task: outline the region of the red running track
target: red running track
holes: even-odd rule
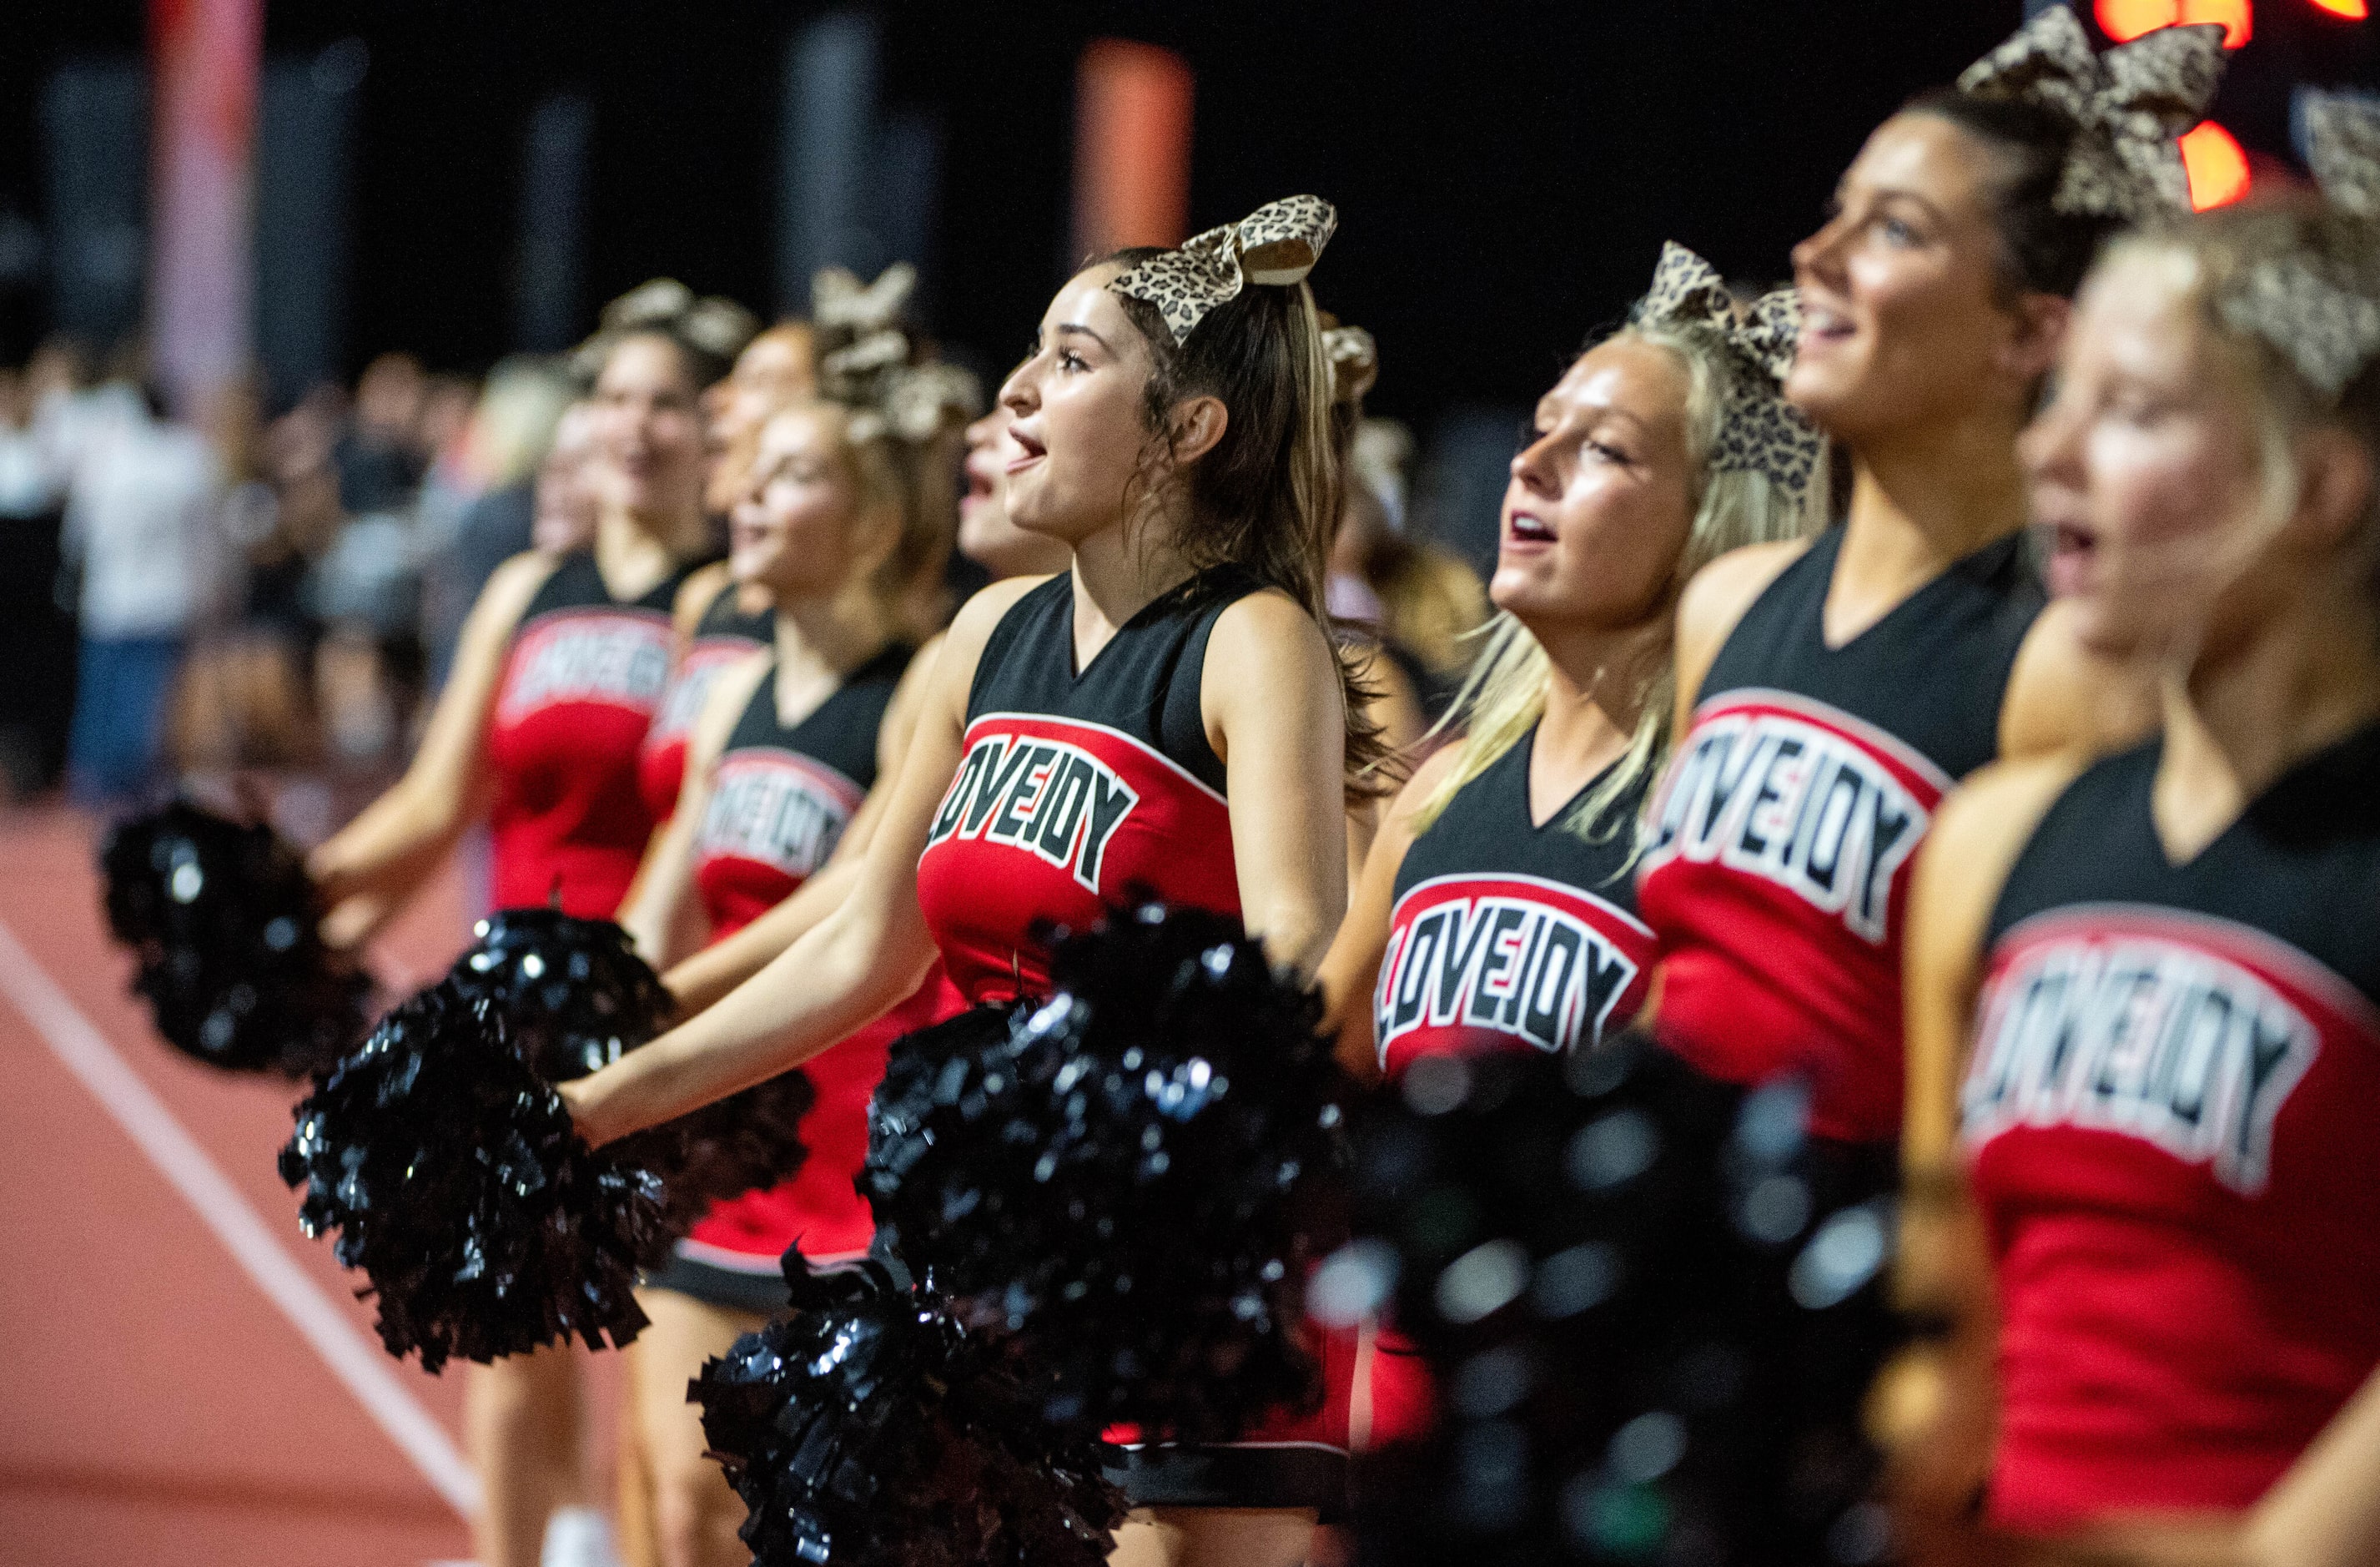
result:
[[[0,812],[0,1567],[117,1567],[128,1561],[212,1567],[407,1567],[468,1558],[470,1478],[458,1458],[461,1376],[431,1377],[384,1355],[327,1244],[307,1241],[295,1225],[296,1200],[273,1172],[295,1092],[274,1083],[215,1074],[159,1044],[127,990],[129,963],[106,939],[92,862],[94,829],[82,816],[56,808]],[[374,949],[375,967],[407,988],[442,971],[468,938],[460,883],[451,874],[433,886]],[[611,1356],[591,1356],[599,1458],[607,1455],[617,1378]]]

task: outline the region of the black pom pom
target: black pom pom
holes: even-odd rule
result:
[[[710,1448],[748,1508],[741,1534],[759,1567],[1100,1567],[1124,1510],[1121,1493],[1101,1478],[1094,1444],[1054,1444],[1034,1402],[1002,1367],[997,1351],[965,1331],[929,1289],[902,1289],[875,1263],[811,1277],[789,1256],[786,1269],[796,1312],[737,1341],[725,1358],[709,1361],[690,1388]]]
[[[132,986],[150,1004],[158,1032],[170,1045],[215,1066],[298,1076],[324,1072],[365,1034],[370,978],[323,947],[317,931],[323,910],[298,853],[262,823],[241,824],[181,800],[119,824],[108,837],[101,855],[107,917],[115,938],[134,951],[140,964]]]
[[[551,909],[502,910],[478,925],[476,943],[458,958],[449,976],[463,996],[486,999],[504,1017],[515,1048],[533,1072],[547,1082],[566,1081],[598,1070],[653,1039],[668,1023],[674,1003],[659,978],[636,952],[625,930],[614,922],[577,918]],[[667,1224],[681,1233],[698,1220],[711,1202],[791,1179],[808,1155],[797,1124],[816,1101],[808,1075],[793,1071],[623,1142],[616,1153],[662,1175]]]
[[[1305,1179],[1334,1161],[1342,1079],[1317,1029],[1317,999],[1281,981],[1233,918],[1148,904],[1119,914],[1095,930],[1052,940],[1052,997],[1033,1011],[962,1019],[895,1045],[860,1185],[906,1262],[962,1303],[969,1320],[999,1324],[1045,1376],[1047,1418],[1081,1430],[1133,1422],[1153,1439],[1228,1440],[1273,1407],[1309,1410],[1318,1402],[1318,1369],[1301,1342]]]
[[[363,1271],[378,1302],[378,1331],[392,1355],[419,1352],[424,1368],[435,1373],[452,1354],[481,1362],[577,1336],[592,1347],[630,1341],[647,1320],[631,1295],[638,1271],[667,1255],[658,1181],[613,1151],[594,1152],[577,1136],[560,1098],[516,1057],[495,1006],[443,981],[400,1004],[296,1110],[297,1131],[279,1157],[283,1179],[305,1189],[299,1222],[310,1236],[335,1230],[339,1262]]]
[[[1425,1059],[1356,1120],[1353,1242],[1317,1270],[1312,1303],[1325,1319],[1351,1320],[1384,1307],[1423,1351],[1438,1378],[1439,1427],[1428,1439],[1360,1460],[1354,1481],[1361,1559],[1369,1567],[1442,1562],[1876,1561],[1888,1549],[1883,1515],[1869,1498],[1877,1465],[1860,1431],[1859,1403],[1895,1330],[1881,1294],[1891,1232],[1891,1151],[1823,1144],[1804,1131],[1805,1093],[1791,1081],[1747,1090],[1704,1078],[1670,1053],[1632,1036],[1591,1055]]]

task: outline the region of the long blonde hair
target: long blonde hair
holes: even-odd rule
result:
[[[1825,457],[1800,497],[1761,473],[1710,468],[1735,378],[1750,374],[1718,329],[1700,322],[1633,322],[1602,341],[1638,340],[1670,352],[1688,374],[1685,419],[1689,459],[1695,476],[1693,521],[1658,612],[1667,616],[1691,577],[1719,555],[1746,545],[1802,538],[1822,527],[1828,485]],[[1415,815],[1416,832],[1434,822],[1456,795],[1525,735],[1544,713],[1551,662],[1536,638],[1511,613],[1498,613],[1478,634],[1483,645],[1455,700],[1432,735],[1461,733],[1459,756]],[[1563,827],[1593,841],[1607,840],[1624,824],[1604,819],[1663,762],[1670,745],[1675,698],[1674,662],[1666,641],[1638,689],[1639,715],[1626,752],[1567,813]]]

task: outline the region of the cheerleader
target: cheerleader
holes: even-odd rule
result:
[[[2380,821],[2370,784],[2380,759],[2380,111],[2317,96],[2307,119],[2327,203],[2299,197],[2196,219],[2181,232],[2123,242],[2085,288],[2054,401],[2025,441],[2038,517],[2055,533],[2051,582],[2095,646],[2153,655],[2161,668],[2162,738],[2095,762],[2072,757],[1991,768],[1947,805],[1917,874],[1911,920],[1909,1157],[1916,1190],[1937,1219],[1964,1181],[1979,1211],[1998,1294],[1998,1433],[1988,1461],[1988,1516],[2000,1526],[2103,1560],[2363,1563],[2380,1552],[2380,1175],[2371,1158],[2380,1123]]]
[[[361,941],[430,877],[471,821],[484,816],[491,830],[494,905],[503,908],[557,906],[576,917],[610,918],[628,886],[654,822],[638,789],[638,753],[669,674],[674,602],[709,547],[699,395],[726,369],[726,358],[697,321],[649,313],[595,345],[590,420],[601,504],[593,547],[556,558],[533,552],[507,562],[492,578],[467,620],[448,683],[407,775],[313,855],[309,865],[330,907],[324,932],[341,945]],[[566,1345],[468,1369],[466,1429],[488,1499],[475,1522],[477,1558],[486,1567],[534,1567],[550,1515],[567,1507],[576,1528],[589,1521],[577,1376]]]
[[[1871,1151],[1887,1170],[1901,1118],[1900,926],[1908,869],[1945,791],[1985,762],[2070,738],[2085,694],[2114,686],[2043,604],[2020,537],[2027,515],[2015,443],[2052,362],[2082,270],[2114,224],[2186,201],[2186,181],[2169,128],[2189,123],[2211,89],[2220,52],[2216,28],[2168,28],[2125,47],[2114,63],[2094,57],[2071,12],[2050,8],[1947,91],[1925,94],[1875,131],[1839,185],[1833,216],[1793,254],[1803,314],[1786,395],[1852,458],[1848,519],[1814,540],[1754,546],[1715,561],[1689,585],[1677,613],[1677,752],[1655,799],[1638,889],[1640,914],[1659,939],[1655,1026],[1662,1040],[1713,1076],[1751,1083],[1789,1069],[1811,1075],[1815,1132]]]
[[[1336,222],[1325,202],[1299,197],[1200,237],[1180,251],[1128,251],[1086,269],[1058,291],[1032,353],[1002,390],[1016,450],[1007,466],[1008,516],[1024,529],[1068,543],[1073,562],[1062,576],[995,584],[963,608],[940,655],[903,774],[851,897],[754,982],[614,1067],[565,1089],[582,1131],[598,1143],[649,1125],[809,1059],[911,992],[939,957],[969,1001],[990,1003],[1035,994],[1047,972],[1034,929],[1047,920],[1085,925],[1133,888],[1239,916],[1283,967],[1310,975],[1337,925],[1346,895],[1341,830],[1346,779],[1372,749],[1348,735],[1346,674],[1320,626],[1322,577],[1334,506],[1320,333],[1304,278]],[[1287,1566],[1304,1560],[1317,1511],[1338,1500],[1344,1449],[1322,1432],[1286,1431],[1277,1445],[1193,1454],[1186,1474],[1150,1455],[1121,1560]]]
[[[1586,349],[1537,405],[1531,440],[1512,460],[1489,596],[1500,613],[1444,727],[1463,733],[1424,762],[1390,809],[1321,976],[1345,1066],[1362,1080],[1396,1076],[1424,1053],[1591,1048],[1636,1012],[1650,976],[1653,937],[1634,914],[1632,876],[1642,798],[1670,735],[1670,626],[1681,584],[1725,551],[1809,532],[1820,442],[1777,395],[1794,334],[1790,296],[1776,296],[1742,322],[1719,276],[1691,252],[1670,245],[1629,325]],[[1376,1442],[1415,1434],[1426,1419],[1429,1390],[1408,1344],[1381,1334],[1354,1421]]]
[[[883,808],[878,779],[895,777],[923,683],[901,626],[908,565],[939,550],[904,545],[904,530],[923,526],[946,541],[948,528],[908,503],[907,460],[878,415],[815,400],[777,414],[762,427],[745,497],[732,514],[730,562],[737,583],[762,587],[775,602],[772,645],[722,673],[686,752],[683,808],[655,841],[633,919],[659,929],[691,892],[714,942],[723,941],[788,898],[832,858],[856,859]],[[784,1304],[780,1255],[797,1240],[809,1258],[828,1263],[866,1255],[873,1224],[852,1184],[867,1148],[866,1110],[892,1038],[956,1008],[938,975],[907,1002],[807,1064],[818,1099],[800,1128],[809,1157],[794,1181],[714,1206],[639,1297],[653,1323],[630,1349],[633,1403],[654,1488],[654,1524],[662,1567],[699,1567],[746,1559],[735,1535],[744,1510],[705,1452],[697,1410],[684,1396],[688,1379]]]

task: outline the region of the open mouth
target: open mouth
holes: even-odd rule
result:
[[[1848,314],[1825,306],[1810,304],[1805,298],[1799,334],[1801,343],[1805,345],[1844,340],[1853,334],[1855,327]]]
[[[2046,571],[2051,594],[2059,597],[2070,596],[2085,590],[2097,557],[2098,540],[2095,531],[2077,523],[2061,521],[2046,524],[2043,529],[2048,545]]]
[[[1558,539],[1554,529],[1531,514],[1515,513],[1510,520],[1507,529],[1508,539],[1514,543],[1534,544],[1551,544]]]
[[[1012,457],[1006,465],[1006,470],[1012,474],[1046,455],[1045,445],[1024,431],[1019,426],[1011,425],[1009,435],[1020,450],[1018,455]]]

